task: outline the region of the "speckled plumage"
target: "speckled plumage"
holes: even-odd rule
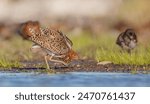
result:
[[[53,57],[57,57],[62,58],[64,62],[68,62],[72,60],[72,59],[76,59],[78,56],[72,49],[72,45],[73,45],[71,40],[65,35],[60,31],[54,29],[46,28],[41,28],[39,22],[35,22],[29,21],[25,23],[23,23],[20,27],[20,33],[23,37],[32,41],[35,43],[32,48],[33,52],[37,47],[38,49],[38,51],[43,51],[45,55],[46,54],[48,55],[52,58]]]
[[[70,51],[71,47],[72,46],[68,43],[67,43],[65,39],[67,38],[63,36],[61,32],[48,29],[47,30],[41,29],[40,28],[41,32],[40,30],[41,33],[40,34],[32,32],[32,34],[36,34],[37,35],[32,35],[29,39],[38,44],[42,47],[48,50],[57,55],[61,54],[65,54]],[[47,32],[44,32],[45,31]]]
[[[126,50],[130,53],[132,49],[134,49],[136,47],[137,43],[137,38],[136,34],[133,29],[126,29],[126,31],[121,33],[118,37],[116,41],[116,44],[120,46],[121,48]]]

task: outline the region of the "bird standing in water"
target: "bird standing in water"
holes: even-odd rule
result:
[[[20,25],[19,33],[26,39],[30,40],[34,43],[31,49],[31,51],[35,53],[39,53],[43,55],[44,55],[45,61],[48,69],[50,69],[48,63],[47,59],[48,60],[55,62],[65,64],[63,65],[68,65],[69,62],[74,59],[78,59],[78,57],[77,53],[72,50],[72,46],[73,44],[71,40],[65,35],[60,31],[55,29],[47,28],[41,28],[39,22],[35,21],[29,21]],[[55,58],[57,59],[54,59]]]
[[[131,53],[131,50],[135,48],[137,44],[137,38],[136,34],[133,29],[126,29],[126,31],[121,33],[118,37],[116,43],[118,45],[123,49],[127,51],[129,53]]]

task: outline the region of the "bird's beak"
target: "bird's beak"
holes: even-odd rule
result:
[[[73,59],[77,60],[78,58],[79,60],[79,57],[77,53],[73,56]]]
[[[79,59],[79,56],[76,52],[72,51],[72,59],[76,60]]]

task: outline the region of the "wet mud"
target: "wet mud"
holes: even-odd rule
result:
[[[119,72],[123,73],[121,72],[128,73],[150,73],[150,65],[137,66],[135,65],[119,65],[111,63],[107,64],[100,64],[94,60],[84,59],[86,60],[79,60],[73,61],[67,66],[65,66],[61,64],[49,62],[49,64],[52,70],[56,72],[62,72],[60,73],[67,72],[118,72],[119,74]],[[2,68],[2,71],[6,71],[19,72],[47,72],[46,66],[44,62],[42,61],[22,61],[24,62],[20,62],[24,65],[20,68],[14,68],[16,67],[9,69],[5,69],[3,70]]]

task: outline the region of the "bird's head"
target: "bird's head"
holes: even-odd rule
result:
[[[132,29],[127,29],[125,32],[125,33],[129,38],[130,40],[136,43],[137,43],[137,37],[135,31]]]
[[[33,35],[34,34],[40,32],[40,25],[38,21],[30,21],[20,24],[18,31],[19,33],[23,38],[27,39]]]
[[[64,60],[64,61],[68,63],[69,62],[72,60],[76,60],[80,58],[79,57],[77,53],[71,49],[66,56]]]

